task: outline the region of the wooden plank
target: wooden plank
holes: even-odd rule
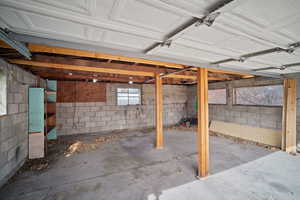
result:
[[[44,62],[30,61],[19,59],[9,59],[9,62],[15,64],[26,65],[33,66],[39,68],[51,68],[55,69],[72,70],[76,71],[95,72],[102,73],[117,74],[124,75],[139,76],[143,76],[154,77],[154,72],[134,71],[125,70],[119,69],[101,68],[95,67],[91,67],[76,65],[62,64],[48,63]],[[195,80],[196,76],[184,75],[173,75],[172,79],[173,78],[184,79],[188,79]]]
[[[286,79],[288,80],[284,80],[284,95],[282,125],[282,150],[283,150],[290,153],[296,153],[296,79]]]
[[[87,51],[72,49],[60,47],[50,46],[31,43],[28,44],[28,49],[32,52],[50,53],[64,55],[69,55],[81,57],[95,58],[111,60],[123,61],[130,62],[139,63],[162,66],[171,68],[182,69],[186,67],[185,65],[159,61],[144,59],[129,57],[114,55],[110,54]],[[248,73],[243,73],[223,70],[211,69],[207,69],[211,72],[214,72],[228,74],[232,74],[241,76],[245,76],[246,78],[253,77],[255,76]],[[12,48],[6,44],[5,43],[0,41],[0,48]],[[191,69],[197,71],[196,67]]]
[[[106,102],[106,85],[105,83],[81,82],[76,82],[76,102]]]
[[[175,68],[179,68],[179,69],[183,68],[183,65],[165,62],[152,60],[137,58],[121,56],[104,53],[99,53],[95,52],[72,49],[60,47],[49,46],[30,43],[29,45],[28,43],[28,49],[32,52],[40,52],[57,54],[66,55],[70,55],[82,57],[96,58],[112,60],[141,63],[154,65],[158,65],[170,67]]]
[[[225,74],[229,74],[241,76],[244,78],[251,78],[255,76],[253,75],[248,73],[244,73],[231,71],[224,70],[212,69],[208,69],[209,72],[211,72]]]
[[[45,109],[47,114],[52,114],[56,113],[56,104],[54,103],[48,103],[46,104],[45,105],[46,109]]]
[[[257,142],[261,144],[271,145],[272,146],[281,148],[281,130],[266,128],[262,128],[245,125],[240,124],[236,123],[231,123],[222,121],[212,120],[210,124],[209,130],[217,133],[247,140]]]
[[[168,78],[183,79],[188,79],[196,81],[197,80],[197,76],[184,75],[176,74],[171,74],[166,76],[164,76]],[[208,80],[212,81],[219,80],[229,80],[231,79],[219,77],[208,77]]]
[[[163,148],[163,109],[163,104],[162,85],[162,79],[159,74],[160,73],[156,73],[155,78],[155,92],[156,100],[155,104],[156,112],[156,148]]]
[[[104,83],[99,83],[76,81],[58,81],[58,96],[57,101],[60,102],[106,102],[106,84]]]
[[[153,72],[133,71],[132,71],[117,69],[104,68],[90,67],[75,65],[61,64],[49,63],[33,61],[29,61],[20,59],[9,59],[9,62],[14,64],[27,65],[43,68],[49,68],[60,69],[71,70],[80,71],[97,72],[103,73],[118,74],[126,75],[139,76],[148,76],[153,77],[154,75],[154,73]]]
[[[204,68],[199,68],[197,74],[198,79],[197,90],[198,109],[197,110],[198,122],[197,137],[198,159],[198,176],[200,177],[204,177],[208,175],[209,165],[209,144],[208,113],[208,70]]]
[[[76,88],[75,86],[76,82],[74,81],[58,81],[57,86],[57,102],[76,102]]]
[[[47,122],[44,124],[47,124],[47,127],[52,127],[56,126],[56,115],[54,114],[50,114],[49,116],[48,114],[45,121]]]

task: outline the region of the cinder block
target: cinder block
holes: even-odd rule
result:
[[[8,114],[13,114],[18,113],[18,111],[19,105],[17,104],[8,104]]]

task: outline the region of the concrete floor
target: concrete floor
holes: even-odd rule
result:
[[[89,152],[75,153],[68,157],[63,152],[67,146],[65,142],[80,140],[88,143],[95,140],[100,135],[94,135],[62,138],[60,143],[50,147],[48,158],[50,162],[47,169],[36,171],[25,170],[18,174],[6,185],[0,191],[0,199],[46,200],[89,199],[106,200],[110,199],[115,200],[121,199],[139,200],[143,199],[152,200],[158,199],[163,200],[176,199],[185,200],[204,199],[208,200],[233,199],[264,199],[268,200],[283,199],[300,199],[300,157],[289,155],[283,152],[270,150],[250,144],[240,144],[222,137],[210,136],[210,175],[207,179],[195,180],[196,170],[196,156],[195,135],[192,131],[174,130],[166,130],[165,135],[165,149],[157,150],[153,147],[155,136],[154,132],[128,132],[122,133],[124,137],[102,144],[95,150]]]

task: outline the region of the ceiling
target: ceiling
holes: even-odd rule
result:
[[[226,5],[217,9],[213,8],[221,2],[220,0],[95,0],[0,0],[0,26],[17,33],[39,37],[96,46],[106,47],[138,55],[145,54],[155,57],[162,57],[181,62],[188,61],[196,63],[206,63],[210,66],[239,71],[250,71],[254,69],[270,67],[300,62],[300,47],[291,53],[285,52],[277,52],[249,58],[242,62],[237,61],[242,55],[274,48],[275,47],[288,48],[290,44],[300,42],[300,0],[243,0],[227,1]],[[204,18],[212,9],[216,12],[220,12],[211,26],[203,25],[187,27],[192,20]],[[284,70],[274,69],[264,70],[263,72],[270,75],[300,72],[300,66],[293,66]],[[168,40],[168,36],[186,26],[185,31],[173,38],[170,45],[154,45]],[[236,60],[215,65],[212,63],[232,57]]]

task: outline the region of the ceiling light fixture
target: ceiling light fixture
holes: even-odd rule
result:
[[[130,81],[127,83],[132,84],[133,84],[133,81]]]
[[[96,83],[97,81],[97,79],[93,79],[93,83]]]

